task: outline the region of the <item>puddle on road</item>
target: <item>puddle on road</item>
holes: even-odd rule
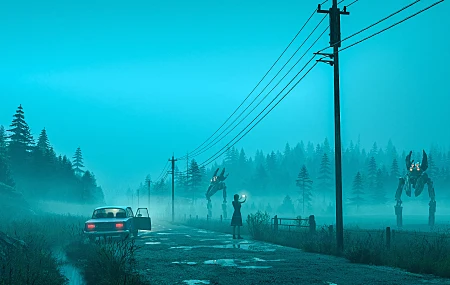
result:
[[[238,265],[234,262],[238,261],[234,259],[219,259],[217,260],[209,260],[204,262],[204,264],[209,265],[220,265],[226,267],[235,267]]]
[[[196,232],[201,233],[211,233],[213,232],[203,230],[199,230]]]
[[[184,235],[187,237],[192,237],[189,235]]]
[[[268,269],[273,267],[271,266],[240,266],[236,268],[245,269]]]
[[[191,265],[195,265],[198,263],[196,262],[188,262],[184,261],[182,262],[174,261],[176,262],[172,262],[172,264],[182,264]]]
[[[145,242],[145,244],[150,245],[157,245],[162,243],[160,242]]]
[[[276,250],[273,245],[255,244],[244,242],[242,243],[223,244],[221,245],[209,245],[187,246],[182,246],[170,247],[170,249],[177,249],[190,250],[200,248],[207,248],[226,249],[237,248],[245,250],[260,252],[273,252]]]
[[[206,241],[217,241],[217,239],[204,239],[200,240],[201,242]]]
[[[210,284],[210,281],[208,280],[184,280],[183,282],[189,285],[205,284]]]
[[[238,265],[239,264],[248,263],[252,261],[233,259],[218,259],[216,260],[208,260],[203,263],[206,265],[219,265],[225,267],[236,267],[242,269],[268,269],[273,267],[271,266],[260,266],[250,265],[246,266]],[[254,259],[252,260],[255,261],[264,261],[266,260],[258,259],[259,260]]]

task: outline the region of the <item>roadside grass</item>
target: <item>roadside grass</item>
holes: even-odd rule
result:
[[[68,258],[74,261],[78,267],[82,270],[83,275],[87,284],[106,285],[110,284],[125,285],[140,285],[149,284],[142,280],[136,268],[137,263],[135,257],[135,253],[139,248],[135,243],[135,239],[119,240],[109,239],[103,240],[101,239],[94,242],[89,242],[84,239],[79,239],[66,246],[65,250]]]
[[[2,247],[0,242],[0,285],[12,284],[60,285],[69,283],[67,279],[61,272],[59,267],[64,264],[58,259],[59,253],[64,252],[70,262],[79,268],[87,284],[110,284],[139,285],[144,284],[135,269],[136,262],[133,255],[138,249],[133,240],[114,242],[110,240],[92,243],[87,241],[82,231],[87,217],[78,216],[51,214],[43,214],[30,217],[12,220],[0,221],[0,230],[11,237],[23,241],[26,246],[14,246]],[[6,252],[1,252],[4,247]]]
[[[307,230],[300,230],[288,232],[284,231],[275,232],[271,229],[270,222],[271,217],[266,213],[258,212],[247,217],[247,227],[242,227],[242,234],[249,234],[253,239],[296,248],[311,252],[346,257],[350,262],[383,266],[397,267],[413,273],[426,274],[431,274],[442,277],[450,278],[450,233],[429,233],[413,231],[398,231],[392,236],[389,248],[386,243],[386,235],[384,230],[366,230],[355,227],[344,229],[344,244],[345,248],[342,253],[338,251],[335,241],[335,232],[331,232],[327,226],[318,227],[313,235]],[[226,221],[188,219],[180,224],[198,228],[226,233],[231,233],[232,229]]]
[[[23,241],[24,245],[19,243],[14,246],[2,246],[4,252],[0,252],[0,284],[37,284],[54,285],[67,284],[67,280],[59,270],[60,263],[54,255],[52,249],[56,247],[60,247],[69,242],[76,235],[78,223],[82,220],[80,217],[50,215],[34,216],[29,218],[4,221],[0,222],[0,230],[11,237]]]

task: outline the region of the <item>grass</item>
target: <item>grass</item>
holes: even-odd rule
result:
[[[84,240],[77,240],[66,247],[67,257],[71,260],[75,261],[82,270],[83,275],[87,284],[106,285],[110,284],[125,285],[139,285],[148,284],[141,280],[136,268],[135,252],[139,249],[136,245],[134,239],[114,241],[110,239],[93,242],[87,242]]]
[[[62,274],[59,269],[60,264],[53,254],[52,248],[62,246],[69,241],[76,235],[77,229],[77,224],[81,221],[80,217],[45,215],[25,219],[21,219],[0,223],[0,230],[10,236],[23,241],[26,246],[4,247],[5,252],[2,256],[0,253],[0,284],[36,284],[55,285],[66,284],[67,280]]]
[[[116,242],[109,240],[101,242],[91,243],[87,241],[82,232],[86,218],[79,216],[47,214],[13,220],[3,221],[0,225],[0,230],[14,238],[24,241],[27,246],[9,247],[3,256],[0,242],[0,285],[13,284],[57,285],[68,284],[67,280],[60,271],[61,262],[55,257],[60,250],[65,251],[68,259],[79,268],[87,284],[105,284],[139,285],[144,284],[135,269],[137,265],[133,255],[138,249],[133,240]]]
[[[389,249],[386,243],[386,235],[384,230],[374,230],[370,231],[357,228],[345,228],[344,233],[344,243],[345,249],[342,253],[338,251],[335,241],[335,232],[330,231],[328,226],[319,227],[313,235],[307,229],[293,232],[273,231],[270,226],[270,216],[266,213],[258,212],[247,217],[247,227],[243,227],[242,234],[249,234],[254,239],[296,248],[309,252],[340,256],[344,257],[354,263],[389,266],[404,269],[412,273],[427,274],[432,274],[442,277],[450,278],[450,233],[431,234],[422,232],[398,231],[392,237]],[[227,233],[232,233],[228,222],[221,222],[217,220],[208,220],[210,221],[191,219],[182,224],[203,229]]]

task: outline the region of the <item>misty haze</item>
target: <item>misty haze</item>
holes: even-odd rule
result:
[[[369,284],[450,284],[450,135],[448,67],[450,55],[441,50],[449,45],[448,26],[443,25],[450,8],[445,0],[391,1],[346,0],[310,1],[105,1],[22,1],[0,4],[3,43],[0,47],[0,208],[0,284],[90,285],[201,284],[320,284],[324,285]]]

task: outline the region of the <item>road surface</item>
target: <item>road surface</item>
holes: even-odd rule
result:
[[[243,284],[247,285],[256,284],[301,284],[342,285],[397,284],[401,285],[428,284],[450,284],[450,279],[442,279],[431,276],[412,274],[397,269],[357,264],[353,264],[342,258],[304,252],[300,250],[246,239],[242,240],[233,240],[231,235],[182,226],[166,225],[156,225],[152,232],[143,233],[135,240],[141,248],[137,254],[138,267],[142,275],[153,284]]]

